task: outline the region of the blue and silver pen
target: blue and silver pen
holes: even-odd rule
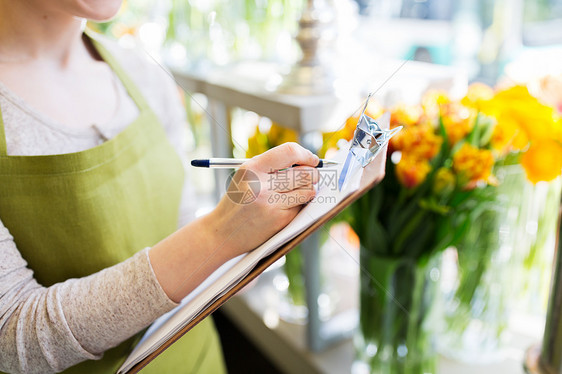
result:
[[[212,158],[210,159],[195,159],[191,161],[191,165],[195,167],[218,168],[237,168],[250,159],[219,158]],[[339,164],[337,161],[320,159],[320,160],[316,168],[321,168]],[[300,165],[292,165],[295,167]]]

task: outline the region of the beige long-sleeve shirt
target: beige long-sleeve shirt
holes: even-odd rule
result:
[[[84,360],[101,358],[104,351],[117,345],[147,326],[158,317],[176,306],[167,296],[160,286],[150,265],[147,249],[139,248],[139,252],[128,260],[84,278],[68,280],[45,288],[33,278],[33,269],[28,268],[7,228],[0,222],[0,371],[14,373],[47,373],[61,371]],[[35,110],[0,83],[0,106],[3,118],[9,155],[42,155],[75,152],[93,147],[113,137],[130,123],[139,112],[116,76],[113,84],[120,100],[113,118],[105,124],[94,124],[89,128],[77,130],[62,125]],[[105,45],[136,83],[152,108],[159,117],[172,144],[185,162],[185,115],[175,84],[168,74],[141,52],[123,49],[114,42],[103,40]],[[192,219],[193,207],[190,203],[189,183],[185,184],[179,225]]]

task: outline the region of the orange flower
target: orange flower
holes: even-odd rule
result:
[[[400,183],[407,188],[413,188],[418,186],[424,181],[431,169],[429,161],[402,154],[402,157],[396,166],[396,175]]]
[[[487,182],[490,180],[492,168],[494,164],[494,159],[492,153],[488,150],[479,149],[467,143],[465,143],[453,156],[453,168],[458,175],[460,180],[462,181],[461,185],[465,185],[479,181],[483,181]]]
[[[422,114],[422,109],[418,106],[404,105],[400,105],[391,110],[390,127],[393,128],[399,126],[413,126],[419,121]]]
[[[352,116],[347,119],[344,128],[338,131],[337,134],[343,139],[350,140],[352,139],[359,120],[359,116]]]
[[[323,141],[322,147],[318,151],[318,156],[323,157],[329,149],[335,148],[339,139],[352,140],[359,118],[359,115],[348,117],[343,127],[340,130],[322,133]],[[384,113],[383,107],[375,101],[371,99],[365,111],[366,115],[374,119],[378,118]]]
[[[433,127],[429,125],[421,125],[413,127],[406,127],[391,139],[390,146],[391,151],[399,150],[406,155],[430,160],[438,154],[442,143],[442,138],[434,133]]]
[[[452,146],[467,136],[473,128],[475,117],[470,115],[470,111],[466,108],[459,105],[448,104],[443,107],[442,114],[442,120],[450,146]]]
[[[562,170],[562,144],[553,140],[542,140],[533,143],[530,147],[527,152],[524,153],[521,159],[521,163],[526,172],[528,178],[532,183],[536,183],[540,181],[551,181],[561,174]]]
[[[323,139],[322,147],[318,151],[319,157],[324,157],[327,151],[337,146],[337,142],[341,139],[350,140],[352,139],[358,122],[358,117],[352,117],[347,118],[346,122],[343,128],[337,131],[328,132],[322,133],[322,141]]]

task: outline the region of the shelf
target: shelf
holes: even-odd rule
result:
[[[446,90],[454,96],[465,93],[467,85],[467,76],[461,70],[447,66],[437,65],[414,61],[381,60],[373,58],[368,70],[356,71],[350,70],[347,77],[338,77],[341,83],[360,81],[361,86],[353,85],[329,95],[317,95],[311,96],[280,94],[268,87],[275,77],[280,78],[280,65],[257,61],[246,61],[230,66],[213,69],[204,73],[192,72],[176,68],[171,69],[176,80],[181,87],[190,92],[203,94],[227,107],[238,107],[255,112],[285,126],[296,130],[300,133],[317,130],[336,129],[355,111],[359,109],[368,92],[376,92],[376,97],[386,105],[395,100],[416,101],[424,91],[430,88]]]

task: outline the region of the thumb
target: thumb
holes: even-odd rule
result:
[[[252,159],[258,169],[265,172],[271,172],[290,167],[295,164],[314,167],[318,165],[320,159],[316,155],[298,144],[293,142],[289,142],[273,148]]]

